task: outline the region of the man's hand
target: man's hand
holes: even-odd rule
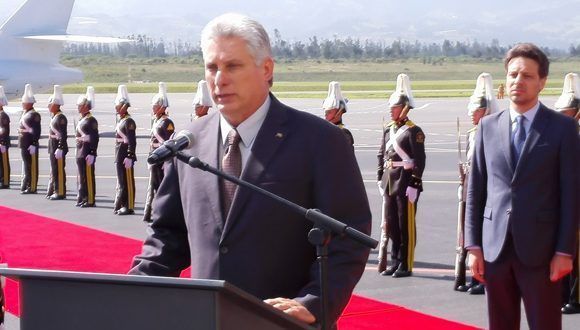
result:
[[[54,153],[55,158],[58,160],[58,159],[62,159],[64,154],[64,153],[62,149],[56,149]]]
[[[484,271],[484,259],[482,251],[480,248],[469,249],[468,254],[469,260],[468,264],[473,277],[474,277],[480,282],[485,284]]]
[[[570,256],[555,254],[551,261],[550,266],[550,279],[552,282],[556,282],[569,273],[570,273],[573,267],[572,262],[572,257]]]
[[[264,300],[264,302],[285,313],[295,318],[308,324],[315,323],[316,319],[304,306],[297,301],[292,299],[284,298],[279,297],[279,298],[268,299]]]
[[[123,162],[125,169],[128,169],[132,167],[133,165],[133,160],[130,158],[125,158],[123,161]]]
[[[34,155],[35,154],[37,149],[36,150],[36,146],[32,145],[28,147],[28,150],[30,155]]]
[[[0,153],[6,153],[7,150],[6,146],[2,145],[0,145]]]
[[[383,196],[384,196],[385,192],[385,188],[383,186],[382,180],[378,180],[380,181],[377,181],[377,185],[379,190],[380,195]]]

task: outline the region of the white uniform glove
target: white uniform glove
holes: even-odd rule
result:
[[[463,197],[463,185],[459,185],[457,191],[457,196],[459,201],[462,201]]]
[[[382,180],[378,181],[377,180],[377,184],[379,191],[380,195],[383,196],[384,196],[385,191],[385,187],[384,189]]]
[[[94,164],[95,160],[95,156],[93,155],[87,155],[85,158],[87,165],[91,166],[92,165]]]
[[[127,169],[131,168],[133,164],[133,160],[129,158],[125,158],[123,161],[124,167]]]
[[[407,187],[406,192],[406,196],[407,196],[409,201],[413,203],[417,200],[418,190],[415,188],[411,187]]]
[[[32,145],[28,147],[28,152],[29,150],[30,155],[34,155],[35,154],[37,149],[35,148],[37,147]]]
[[[6,146],[2,145],[0,145],[0,153],[6,153],[7,150]]]
[[[62,159],[64,153],[62,149],[56,149],[56,151],[54,153],[55,158],[58,159]]]

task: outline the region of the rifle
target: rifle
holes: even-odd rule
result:
[[[463,197],[463,190],[466,176],[464,162],[462,159],[460,126],[459,122],[459,118],[457,118],[457,133],[458,155],[458,164],[460,184],[460,194],[458,194],[459,201],[458,202],[457,225],[457,242],[455,264],[455,275],[454,288],[456,291],[458,287],[465,286],[466,278],[466,268],[465,261],[467,252],[464,247],[464,234],[465,212],[465,201]]]

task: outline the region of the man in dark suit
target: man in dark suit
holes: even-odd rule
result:
[[[247,17],[236,14],[225,14],[211,21],[203,30],[201,40],[207,81],[218,110],[189,124],[186,128],[193,133],[194,141],[184,153],[196,156],[214,166],[307,208],[315,208],[365,233],[370,233],[371,215],[361,175],[353,151],[339,128],[313,115],[293,109],[279,102],[269,91],[273,78],[273,62],[268,35],[259,23]],[[270,199],[243,188],[238,188],[210,174],[175,160],[167,163],[165,175],[154,201],[152,222],[141,255],[136,257],[130,274],[176,276],[191,263],[192,277],[226,280],[294,317],[307,323],[316,322],[319,316],[320,292],[315,250],[306,239],[312,223]],[[370,250],[344,237],[335,237],[329,245],[328,269],[329,319],[331,325],[338,319],[363,271]]]
[[[507,72],[506,87],[510,100],[510,109],[482,118],[477,133],[468,189],[466,217],[466,246],[469,250],[471,271],[478,280],[485,282],[488,302],[489,324],[491,329],[520,329],[520,300],[523,299],[529,326],[533,329],[561,329],[560,296],[560,279],[571,271],[579,216],[578,172],[580,149],[576,122],[547,108],[539,102],[538,97],[546,82],[550,63],[545,54],[533,44],[518,44],[507,53],[504,63]]]

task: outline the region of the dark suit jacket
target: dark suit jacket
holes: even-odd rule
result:
[[[153,205],[153,220],[141,255],[136,257],[130,274],[142,274],[164,276],[178,276],[182,270],[191,264],[192,277],[197,278],[226,280],[261,299],[277,297],[298,298],[314,315],[319,315],[319,295],[318,274],[314,248],[307,242],[307,235],[313,224],[268,198],[239,187],[234,199],[230,213],[223,226],[218,177],[188,166],[175,160],[166,165],[166,172]],[[365,233],[370,233],[371,215],[361,175],[353,151],[339,128],[310,114],[287,107],[272,96],[272,104],[253,145],[252,153],[242,173],[242,178],[307,208],[317,208]],[[329,318],[334,321],[339,317],[364,269],[370,250],[345,238],[334,238],[329,248]],[[215,112],[193,122],[186,128],[194,134],[194,144],[184,152],[195,156],[217,168],[219,141],[219,114]]]
[[[483,248],[485,260],[491,263],[497,259],[504,245],[509,227],[511,232],[516,253],[523,264],[529,266],[548,265],[555,252],[560,252],[573,255],[575,251],[576,232],[578,228],[579,214],[579,186],[578,175],[580,147],[577,124],[574,120],[566,117],[541,105],[532,124],[517,166],[513,169],[510,136],[511,128],[509,110],[484,117],[481,122],[477,134],[469,181],[466,215],[466,247],[478,245]]]

